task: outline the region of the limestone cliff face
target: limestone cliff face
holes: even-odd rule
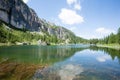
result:
[[[52,27],[57,25],[52,24],[54,25],[52,25],[44,20],[43,20],[39,18],[38,17],[34,10],[30,8],[21,0],[0,0],[0,20],[9,25],[11,26],[9,27],[16,28],[23,29],[23,28],[30,31],[44,32],[48,33],[50,35],[54,35],[58,37],[56,38],[66,39],[64,38],[70,37],[68,36],[72,33],[70,31],[62,27],[54,27],[54,28]],[[74,35],[73,32],[72,35]]]
[[[40,23],[39,24],[39,19],[34,11],[27,6],[22,0],[0,0],[0,20],[1,20],[7,23],[8,24],[12,25],[13,27],[20,28],[24,28],[31,31],[39,31]]]

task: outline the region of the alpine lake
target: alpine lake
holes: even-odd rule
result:
[[[77,44],[73,45],[69,45],[43,46],[34,45],[14,46],[1,46],[0,49],[0,80],[120,80],[120,50],[118,50],[107,48],[102,48],[94,46],[87,45],[81,44]]]

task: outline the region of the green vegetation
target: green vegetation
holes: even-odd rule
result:
[[[74,43],[84,43],[88,40],[83,39],[79,37],[77,37],[70,31],[66,29],[64,29],[64,31],[70,33],[64,38],[67,38],[63,40],[63,39],[56,38],[58,37],[55,35],[49,35],[48,32],[40,32],[42,33],[38,32],[32,32],[25,30],[24,26],[23,29],[19,30],[18,29],[14,29],[10,28],[4,24],[5,23],[0,22],[0,45],[13,44],[24,44],[22,43],[29,44],[51,44],[49,45],[61,44],[61,43],[63,44],[68,43],[66,44],[71,43],[69,44]],[[58,27],[54,26],[54,29]],[[67,39],[69,40],[66,40]]]
[[[10,28],[7,26],[2,22],[0,22],[0,45],[12,44],[16,45],[14,44],[42,44],[49,45],[64,44],[76,44],[83,43],[87,44],[86,43],[98,45],[102,47],[106,47],[115,48],[113,47],[120,49],[120,27],[118,30],[117,34],[114,34],[112,33],[108,36],[102,39],[89,39],[91,40],[84,39],[80,37],[75,36],[72,32],[62,27],[63,31],[65,32],[66,36],[64,36],[64,39],[58,38],[58,36],[56,35],[51,34],[53,35],[51,35],[47,32],[46,31],[40,32],[32,32],[28,31],[23,27],[21,30],[15,29]],[[58,26],[52,25],[48,25],[50,24],[45,23],[46,27],[53,27],[51,28],[55,30],[59,27]],[[103,45],[100,45],[101,44]]]
[[[108,36],[103,39],[98,40],[98,43],[103,44],[120,44],[120,29],[119,27],[117,34],[114,34],[112,33]]]
[[[97,46],[102,47],[107,47],[111,48],[120,49],[120,29],[119,27],[117,34],[114,34],[112,33],[108,36],[102,39],[92,39],[88,42],[91,44],[97,44]]]
[[[120,50],[120,45],[118,44],[97,44],[98,47],[104,47],[114,49]]]
[[[89,42],[91,44],[95,44],[95,46],[98,42],[98,39],[90,39]]]
[[[32,32],[24,30],[18,30],[12,29],[6,26],[5,24],[1,23],[0,24],[0,43],[11,43],[9,44],[13,43],[11,44],[16,44],[17,42],[22,43],[24,42],[34,44],[38,44],[36,43],[40,40],[44,42],[50,42],[48,41],[56,43],[58,42],[56,37],[55,36],[45,35],[47,34],[40,35],[40,34],[36,32]]]
[[[111,49],[109,48],[111,47],[107,48],[109,47],[104,48],[106,47],[102,47],[90,46],[90,50],[98,51],[99,50],[103,51],[107,54],[110,55],[113,60],[115,60],[116,57],[119,61],[120,64],[120,51],[119,50]]]
[[[8,27],[4,24],[2,23],[0,23],[0,43],[10,43],[15,44],[17,42],[34,42],[38,40],[38,39],[42,37],[42,36],[35,34],[30,33],[29,31],[25,31],[15,30]]]

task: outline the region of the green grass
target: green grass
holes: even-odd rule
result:
[[[120,50],[120,45],[118,44],[97,44],[98,47],[105,47],[115,49]]]

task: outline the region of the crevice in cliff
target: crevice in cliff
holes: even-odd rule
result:
[[[11,23],[11,19],[12,15],[11,17],[12,13],[13,7],[15,7],[15,1],[13,1],[13,5],[10,7],[9,14],[9,19],[8,17],[9,21],[9,26]]]
[[[7,10],[0,8],[0,11],[5,11],[3,12],[9,13]]]

